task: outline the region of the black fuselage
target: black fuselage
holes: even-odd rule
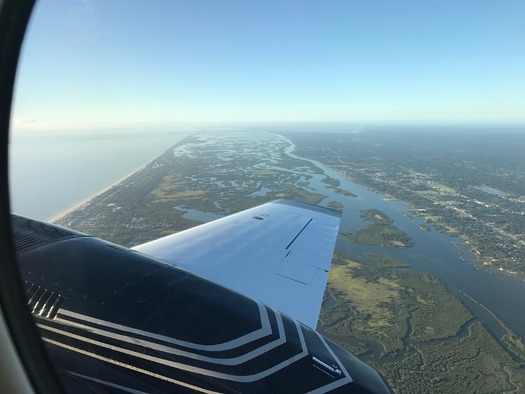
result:
[[[26,283],[28,305],[67,391],[122,392],[327,392],[389,392],[377,372],[315,331],[260,303],[184,270],[128,249],[60,227],[13,215],[15,242],[22,276]]]

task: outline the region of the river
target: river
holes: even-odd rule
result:
[[[337,201],[344,205],[340,231],[354,233],[365,226],[365,222],[360,218],[360,211],[364,209],[378,209],[395,221],[395,226],[407,233],[414,242],[414,246],[410,248],[390,248],[352,243],[342,236],[338,238],[336,248],[352,256],[371,262],[364,254],[369,251],[407,262],[412,267],[404,270],[431,273],[442,281],[450,292],[460,299],[473,315],[483,323],[491,333],[500,338],[506,331],[491,314],[463,294],[468,294],[491,311],[521,337],[525,339],[525,319],[522,313],[521,301],[525,299],[525,284],[522,280],[473,265],[474,256],[469,252],[460,238],[444,234],[431,227],[430,231],[423,231],[419,225],[425,223],[424,219],[414,215],[410,207],[398,201],[390,200],[385,196],[372,192],[361,186],[352,182],[339,173],[319,162],[294,155],[295,145],[283,136],[289,145],[285,152],[292,157],[307,160],[319,168],[327,175],[339,181],[341,189],[349,191],[358,197],[349,197],[339,194],[322,182],[324,175],[309,172],[304,174],[311,176],[308,187],[312,191],[328,196],[319,203],[326,206],[329,201]]]

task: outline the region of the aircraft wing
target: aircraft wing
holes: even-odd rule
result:
[[[330,209],[283,200],[278,200],[248,210],[134,247],[133,249],[178,266],[264,303],[315,329],[317,323],[340,221],[340,213]]]

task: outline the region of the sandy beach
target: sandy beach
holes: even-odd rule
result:
[[[93,199],[99,196],[109,190],[113,187],[118,185],[136,173],[140,171],[146,167],[151,161],[147,163],[134,170],[128,174],[114,182],[109,185],[101,190],[100,190],[63,211],[53,216],[47,220],[52,223],[54,223],[60,220],[70,213],[80,208],[91,201]]]
[[[80,208],[91,201],[93,199],[99,196],[109,190],[113,187],[118,185],[136,173],[140,171],[166,153],[166,150],[148,162],[132,171],[128,174],[86,198],[82,200],[61,212],[47,219],[50,222],[54,223],[60,220],[70,213]],[[177,142],[171,149],[180,145],[184,144],[184,142],[188,136],[186,136]]]

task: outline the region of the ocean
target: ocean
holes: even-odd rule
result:
[[[46,221],[121,179],[155,158],[193,132],[121,132],[115,131],[107,133],[18,135],[11,136],[9,151],[9,179],[11,210],[14,213]]]

